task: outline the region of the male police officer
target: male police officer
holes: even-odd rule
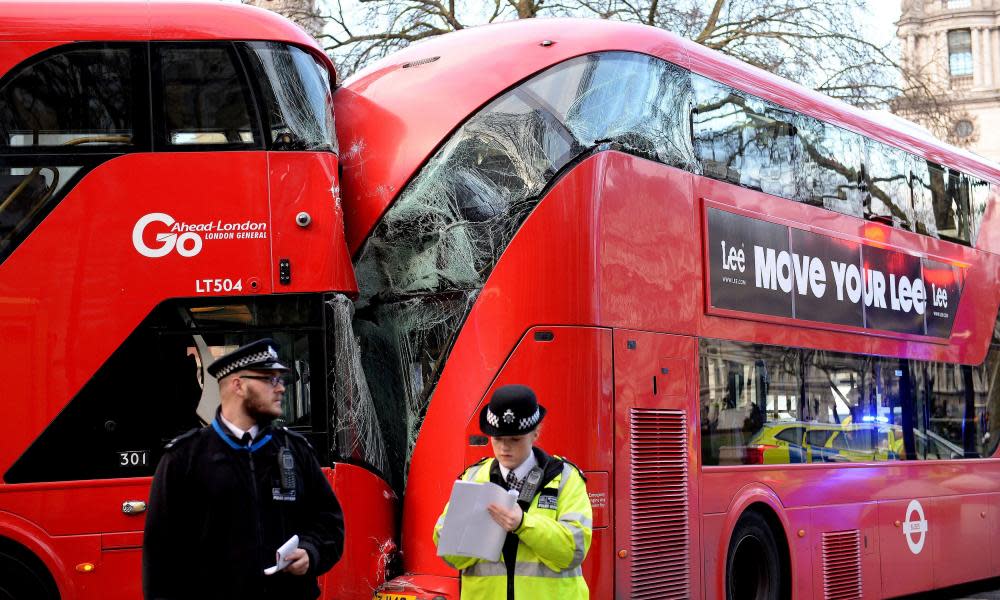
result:
[[[546,413],[530,388],[520,385],[507,385],[497,389],[480,415],[480,430],[491,438],[495,457],[482,460],[466,469],[460,478],[467,481],[492,482],[508,490],[519,490],[518,502],[509,510],[492,503],[488,508],[491,517],[508,532],[499,563],[459,556],[444,556],[445,561],[461,571],[462,600],[540,600],[544,599],[577,600],[589,598],[588,588],[580,568],[592,541],[592,512],[584,477],[574,465],[533,446],[539,435],[538,427]],[[448,506],[435,527],[434,540],[436,544]]]
[[[219,383],[221,406],[211,426],[192,430],[169,443],[154,475],[144,538],[143,571],[144,594],[147,600],[238,599],[312,600],[319,595],[316,577],[330,569],[342,555],[344,534],[342,511],[309,444],[303,437],[284,428],[271,426],[271,422],[282,414],[283,376],[289,370],[279,362],[276,342],[264,338],[244,346],[216,360],[207,370]],[[299,536],[298,548],[291,555],[291,564],[273,575],[264,575],[264,569],[275,564],[275,551],[294,535]]]

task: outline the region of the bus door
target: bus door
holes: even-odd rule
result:
[[[616,568],[615,573],[615,597],[634,598],[633,592],[656,593],[663,597],[700,597],[700,535],[697,515],[701,513],[697,478],[699,453],[695,449],[697,415],[691,397],[696,380],[697,342],[691,338],[619,329],[613,335],[615,386],[615,448],[614,503]]]

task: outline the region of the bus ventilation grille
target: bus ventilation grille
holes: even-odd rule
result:
[[[849,531],[822,533],[823,575],[825,596],[826,600],[844,600],[862,598],[860,535],[858,529]]]
[[[629,412],[630,442],[630,492],[631,526],[630,541],[631,563],[630,567],[632,599],[686,599],[692,597],[690,586],[690,540],[688,494],[688,444],[685,411],[673,410],[632,408]]]

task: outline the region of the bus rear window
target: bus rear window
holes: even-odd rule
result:
[[[244,47],[244,55],[260,89],[263,101],[267,129],[269,130],[269,148],[273,150],[330,150],[335,152],[337,148],[329,73],[325,65],[305,51],[295,47],[274,42],[249,42]]]

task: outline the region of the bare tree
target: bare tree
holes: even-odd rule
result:
[[[581,16],[641,23],[671,31],[711,48],[815,89],[826,94],[864,108],[887,108],[901,102],[921,114],[923,121],[943,120],[946,109],[937,99],[929,80],[918,67],[905,70],[891,44],[880,44],[865,34],[869,14],[866,0],[406,0],[322,0],[318,14],[328,23],[319,39],[338,63],[342,77],[414,42],[475,25],[542,16]]]

